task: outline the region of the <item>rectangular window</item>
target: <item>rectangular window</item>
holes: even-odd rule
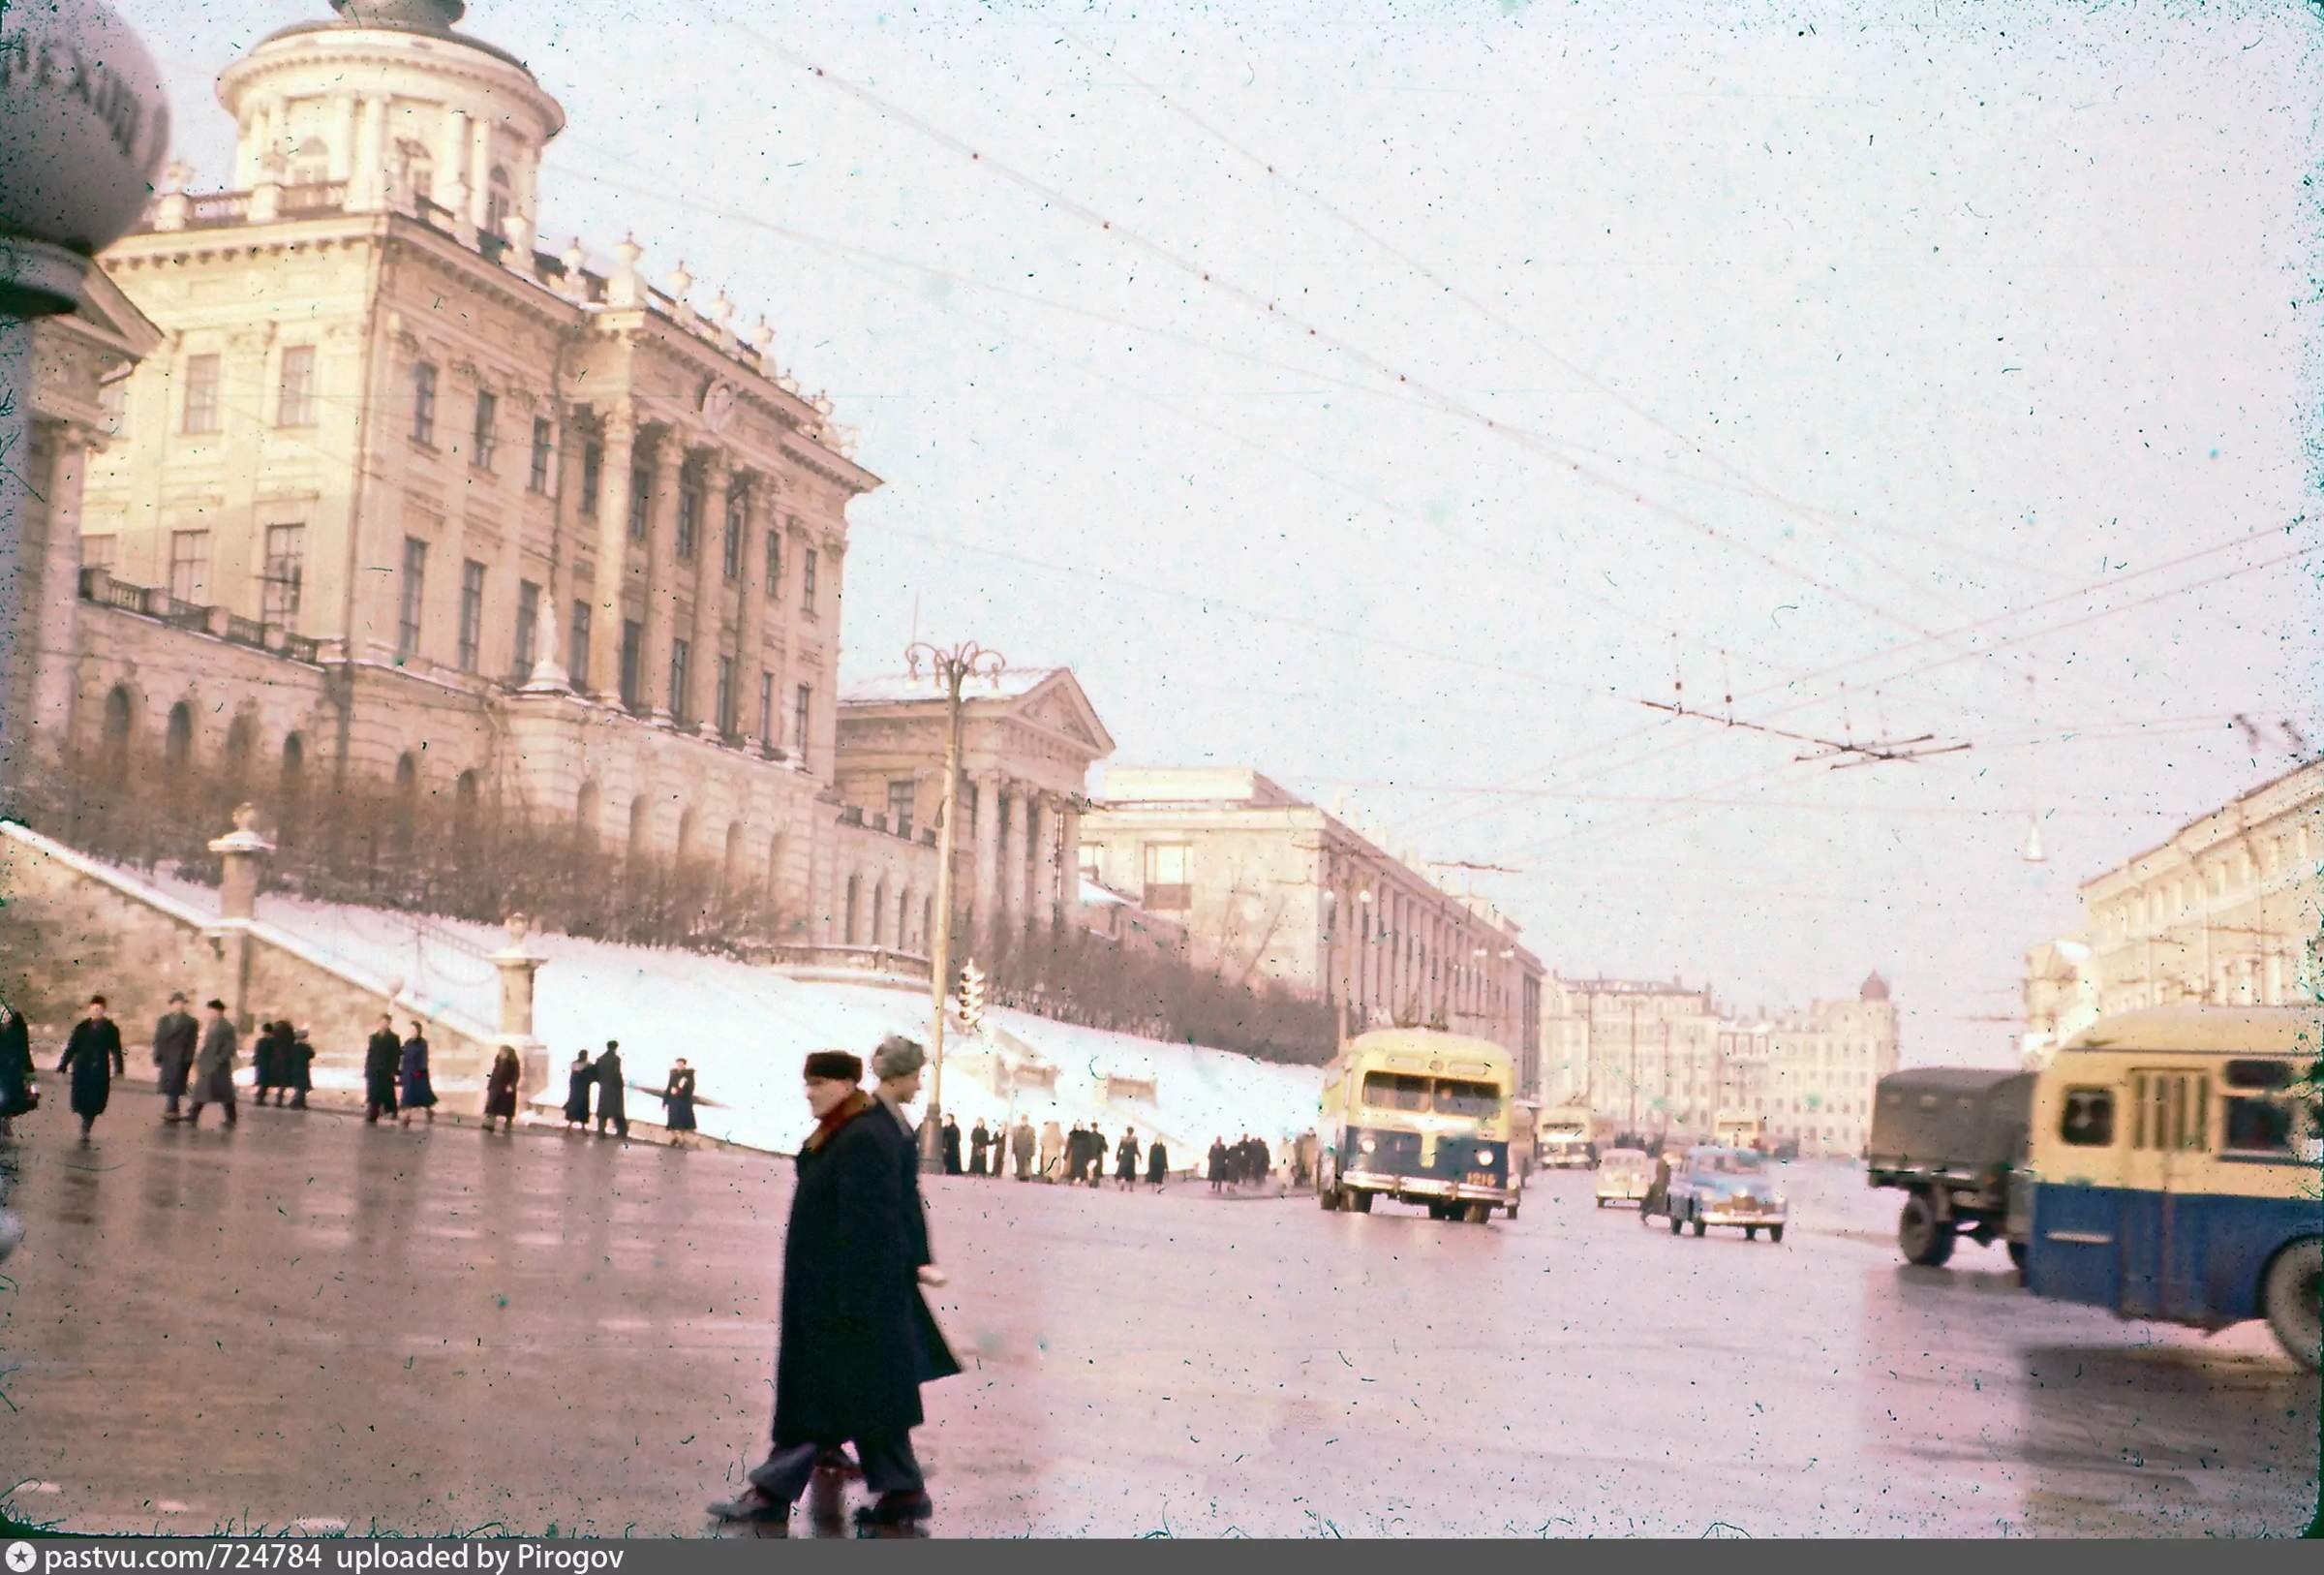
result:
[[[461,671],[474,673],[478,666],[484,596],[485,566],[474,560],[463,562],[457,660]]]
[[[795,757],[803,764],[807,761],[810,727],[812,694],[810,687],[803,685],[796,687],[794,701],[793,735],[790,747]]]
[[[540,587],[533,581],[520,580],[516,609],[514,664],[515,672],[520,682],[529,677],[535,661]]]
[[[603,465],[603,446],[594,439],[584,443],[582,457],[580,511],[585,515],[595,515],[598,508]]]
[[[704,491],[700,480],[685,479],[681,483],[676,538],[677,556],[682,561],[691,561],[695,553],[704,502]]]
[[[2134,1149],[2168,1152],[2200,1151],[2208,1146],[2208,1110],[2210,1084],[2208,1076],[2199,1073],[2133,1072],[2130,1077]]]
[[[620,691],[624,705],[634,712],[641,706],[640,687],[642,655],[642,624],[636,620],[624,620],[620,663]]]
[[[766,534],[766,557],[764,586],[765,594],[771,598],[780,597],[781,589],[781,538],[779,530],[771,529]]]
[[[435,441],[438,373],[433,363],[419,362],[413,367],[413,421],[411,435],[413,441],[433,448]]]
[[[304,528],[302,524],[279,524],[266,527],[261,611],[261,621],[287,628],[293,626],[299,610],[303,569],[303,543]]]
[[[550,469],[554,451],[552,423],[547,417],[535,417],[533,422],[533,435],[528,487],[536,494],[546,494],[549,490]]]
[[[891,780],[887,788],[888,810],[891,823],[900,835],[908,837],[911,833],[916,784],[910,780]]]
[[[811,615],[815,609],[815,594],[818,554],[815,549],[810,548],[804,551],[802,561],[803,581],[802,607]]]
[[[182,410],[181,431],[188,434],[208,434],[220,431],[221,357],[215,354],[189,356],[186,366],[186,381]]]
[[[398,630],[398,653],[408,658],[416,655],[420,641],[427,543],[416,539],[407,538],[405,543]]]
[[[282,355],[278,392],[277,426],[301,427],[315,424],[315,380],[316,351],[314,346],[292,346],[285,349]]]
[[[575,601],[571,607],[568,629],[568,645],[566,666],[572,686],[578,692],[587,693],[589,689],[589,650],[592,626],[592,608],[586,601]]]
[[[206,596],[209,536],[208,531],[175,531],[170,540],[169,595],[181,602],[203,604]]]
[[[1423,1076],[1373,1071],[1365,1074],[1362,1090],[1362,1103],[1370,1108],[1414,1112],[1426,1111],[1429,1100],[1429,1080]]]
[[[669,675],[668,709],[673,718],[683,723],[690,720],[688,708],[688,683],[690,653],[689,642],[684,639],[672,639]]]
[[[1190,907],[1189,847],[1181,844],[1147,844],[1143,850],[1144,872],[1143,906],[1155,911],[1182,911]]]
[[[102,570],[110,572],[117,561],[118,538],[112,535],[80,537],[81,567],[85,570]]]
[[[722,573],[725,580],[734,581],[740,577],[742,567],[742,546],[745,530],[745,501],[736,497],[729,500],[726,510],[722,553]]]
[[[731,737],[736,731],[737,696],[735,693],[736,664],[734,659],[722,656],[719,661],[715,708],[717,730],[722,735]]]
[[[630,494],[628,517],[628,534],[631,540],[645,541],[649,535],[651,507],[653,496],[653,474],[650,466],[640,464],[632,467],[630,481]]]
[[[128,401],[129,380],[127,376],[118,376],[99,386],[99,405],[104,417],[101,428],[109,438],[126,438],[129,432]]]
[[[774,732],[773,693],[773,674],[763,671],[760,675],[758,729],[761,742],[772,746],[776,741]]]
[[[495,454],[498,396],[488,391],[479,391],[476,398],[472,444],[471,464],[476,468],[490,471]]]

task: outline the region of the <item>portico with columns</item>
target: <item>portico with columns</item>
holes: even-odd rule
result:
[[[955,849],[955,919],[977,945],[989,947],[996,936],[1078,925],[1080,882],[1079,828],[1088,770],[1111,754],[1115,745],[1069,668],[1010,668],[994,680],[974,680],[963,694],[961,832]],[[844,686],[839,710],[835,788],[842,800],[892,830],[934,829],[941,817],[947,700],[931,679],[895,673]]]

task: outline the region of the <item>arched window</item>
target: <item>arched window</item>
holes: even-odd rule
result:
[[[304,814],[305,799],[304,747],[302,734],[293,731],[285,738],[282,753],[279,783],[278,842],[286,846],[293,845],[298,838]]]
[[[509,177],[505,168],[497,166],[491,170],[487,186],[485,231],[496,235],[504,235],[505,223],[511,212],[511,190]]]
[[[107,695],[104,711],[101,755],[109,775],[126,771],[135,727],[135,703],[126,685],[116,685]]]
[[[250,714],[245,712],[237,715],[229,726],[225,745],[223,764],[227,786],[237,794],[242,788],[255,747],[255,724]]]
[[[577,839],[585,849],[595,850],[598,842],[598,825],[600,814],[600,795],[598,786],[594,779],[583,783],[576,796],[574,822]]]
[[[165,760],[171,768],[181,768],[189,762],[192,753],[193,729],[191,709],[187,702],[180,701],[173,705],[168,715],[165,744]]]
[[[886,903],[886,882],[883,877],[874,883],[870,915],[870,932],[868,943],[873,946],[881,945]]]
[[[921,917],[921,934],[920,950],[933,956],[933,897],[923,898]]]
[[[909,949],[908,917],[911,908],[911,894],[908,888],[898,893],[896,905],[896,914],[893,938],[893,943],[899,950]]]
[[[732,895],[741,885],[745,841],[743,824],[738,820],[730,822],[725,838],[720,881],[721,891]]]
[[[770,905],[776,900],[781,888],[784,846],[782,836],[778,833],[769,838],[766,870],[766,890]]]
[[[455,783],[454,807],[454,846],[464,852],[473,851],[478,832],[479,786],[476,772],[472,769],[461,772]]]
[[[649,852],[648,840],[650,829],[651,800],[645,792],[639,792],[631,801],[626,852],[629,858],[642,858]]]
[[[433,159],[423,143],[413,139],[400,139],[396,145],[396,171],[399,182],[417,201],[431,200],[433,191]]]
[[[846,882],[842,928],[840,940],[841,944],[852,945],[856,943],[858,914],[860,903],[861,876],[851,874]]]
[[[682,811],[679,820],[676,849],[676,860],[681,865],[688,863],[695,856],[696,814],[690,806]]]
[[[417,763],[414,754],[406,751],[398,759],[395,774],[395,795],[392,836],[393,846],[399,853],[409,853],[415,836],[419,788]]]

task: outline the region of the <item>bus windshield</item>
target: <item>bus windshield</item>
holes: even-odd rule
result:
[[[1435,1084],[1434,1108],[1438,1113],[1470,1118],[1483,1118],[1494,1115],[1500,1107],[1502,1096],[1500,1089],[1493,1084],[1440,1078]]]
[[[1479,1120],[1498,1113],[1504,1096],[1497,1084],[1376,1071],[1365,1074],[1362,1086],[1363,1103],[1373,1108],[1418,1113],[1432,1111],[1439,1114]]]

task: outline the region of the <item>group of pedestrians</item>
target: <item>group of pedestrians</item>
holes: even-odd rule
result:
[[[1108,1144],[1097,1126],[1076,1123],[1063,1132],[1055,1121],[1046,1122],[1037,1135],[1028,1118],[1021,1116],[1016,1125],[990,1128],[980,1117],[967,1137],[965,1165],[963,1161],[963,1140],[958,1122],[947,1114],[939,1131],[944,1174],[993,1178],[1012,1173],[1019,1182],[1037,1180],[1101,1188],[1106,1180]],[[1150,1144],[1142,1145],[1133,1128],[1126,1128],[1113,1150],[1113,1178],[1122,1190],[1134,1188],[1142,1177],[1156,1191],[1164,1186],[1170,1169],[1167,1145],[1158,1134]]]
[[[1269,1174],[1270,1155],[1264,1141],[1245,1132],[1236,1144],[1229,1145],[1216,1136],[1208,1154],[1208,1175],[1212,1192],[1219,1192],[1226,1187],[1265,1181]]]

